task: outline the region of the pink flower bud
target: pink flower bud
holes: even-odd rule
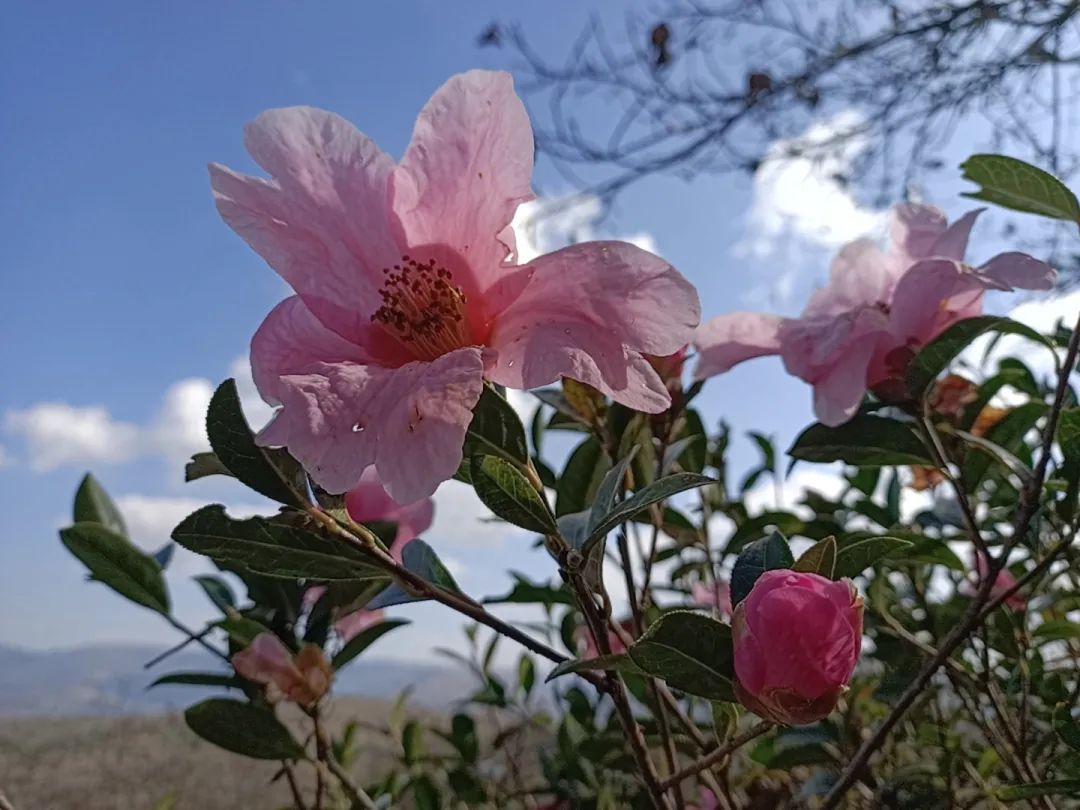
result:
[[[726,617],[731,616],[732,610],[729,584],[717,581],[711,584],[701,583],[694,583],[691,587],[691,599],[695,606],[705,608],[711,608],[721,616]]]
[[[990,598],[997,598],[1017,584],[1017,578],[1006,568],[1002,568],[995,580],[990,592]],[[1027,600],[1021,592],[1017,591],[1006,598],[1003,604],[1013,611],[1023,611],[1027,605]],[[989,564],[984,555],[976,554],[976,566],[977,584],[970,590],[977,590],[978,583],[989,574]]]
[[[262,633],[255,638],[247,648],[233,655],[232,662],[237,673],[251,681],[267,686],[267,696],[271,701],[286,700],[305,706],[313,705],[329,691],[332,678],[332,670],[320,648],[311,644],[306,645],[294,657],[277,636],[271,633]]]
[[[861,647],[863,602],[851,580],[832,581],[816,574],[784,570],[769,570],[759,578],[747,597],[735,607],[732,618],[737,696],[746,707],[762,717],[784,725],[799,725],[813,722],[829,715],[852,675]]]

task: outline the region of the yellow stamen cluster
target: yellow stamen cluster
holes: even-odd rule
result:
[[[403,343],[420,359],[430,360],[469,344],[469,332],[465,309],[466,297],[461,288],[453,284],[452,274],[433,259],[421,263],[405,254],[399,264],[383,269],[384,281],[379,293],[383,303],[371,317],[372,322],[377,323]]]

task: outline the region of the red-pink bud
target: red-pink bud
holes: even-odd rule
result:
[[[232,662],[237,673],[251,681],[267,686],[267,696],[271,701],[286,700],[305,706],[313,705],[329,691],[332,678],[332,670],[320,648],[311,644],[306,645],[294,657],[276,635],[268,632],[257,636],[247,648],[233,655]]]
[[[816,721],[830,714],[852,675],[861,647],[863,602],[851,580],[833,581],[819,575],[782,569],[767,571],[759,578],[746,598],[736,606],[732,616],[737,696],[746,707],[762,717],[784,725],[800,725]]]

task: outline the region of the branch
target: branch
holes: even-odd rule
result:
[[[730,742],[706,755],[662,782],[661,786],[664,790],[668,790],[676,786],[681,782],[715,765],[746,743],[762,735],[773,728],[773,723],[762,721],[752,727],[745,732],[733,738]]]

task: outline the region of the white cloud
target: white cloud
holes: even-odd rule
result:
[[[834,145],[830,143],[845,133],[857,133],[863,121],[857,113],[846,111],[811,125],[798,137],[773,141],[753,179],[753,200],[747,218],[744,238],[734,247],[734,255],[768,262],[777,271],[747,295],[752,299],[769,299],[788,304],[805,291],[797,285],[798,279],[807,276],[806,269],[817,257],[807,257],[808,251],[831,251],[852,240],[882,231],[885,223],[885,212],[866,207],[857,201],[842,178],[848,175],[854,163],[870,144],[861,133],[844,137]]]
[[[174,383],[165,392],[155,417],[145,424],[116,419],[104,405],[74,405],[63,402],[42,402],[21,410],[9,410],[3,417],[4,432],[21,438],[25,445],[25,457],[31,469],[44,472],[70,465],[117,464],[149,457],[162,457],[172,465],[180,465],[194,453],[209,449],[205,429],[205,415],[215,385],[204,378],[187,378]],[[254,388],[246,358],[238,358],[229,369],[236,378],[243,405],[253,426],[261,426],[269,417],[271,409],[262,402]]]
[[[501,546],[507,539],[523,537],[529,533],[503,522],[492,519],[492,514],[480,501],[471,488],[461,482],[449,481],[441,485],[434,496],[435,514],[433,528],[427,533],[436,539],[440,547],[449,545],[468,548]]]
[[[519,263],[525,263],[543,254],[575,243],[603,238],[613,238],[629,242],[653,253],[658,253],[654,237],[648,232],[615,235],[602,233],[597,224],[604,214],[603,204],[597,196],[585,194],[572,196],[540,198],[518,206],[513,222]]]

